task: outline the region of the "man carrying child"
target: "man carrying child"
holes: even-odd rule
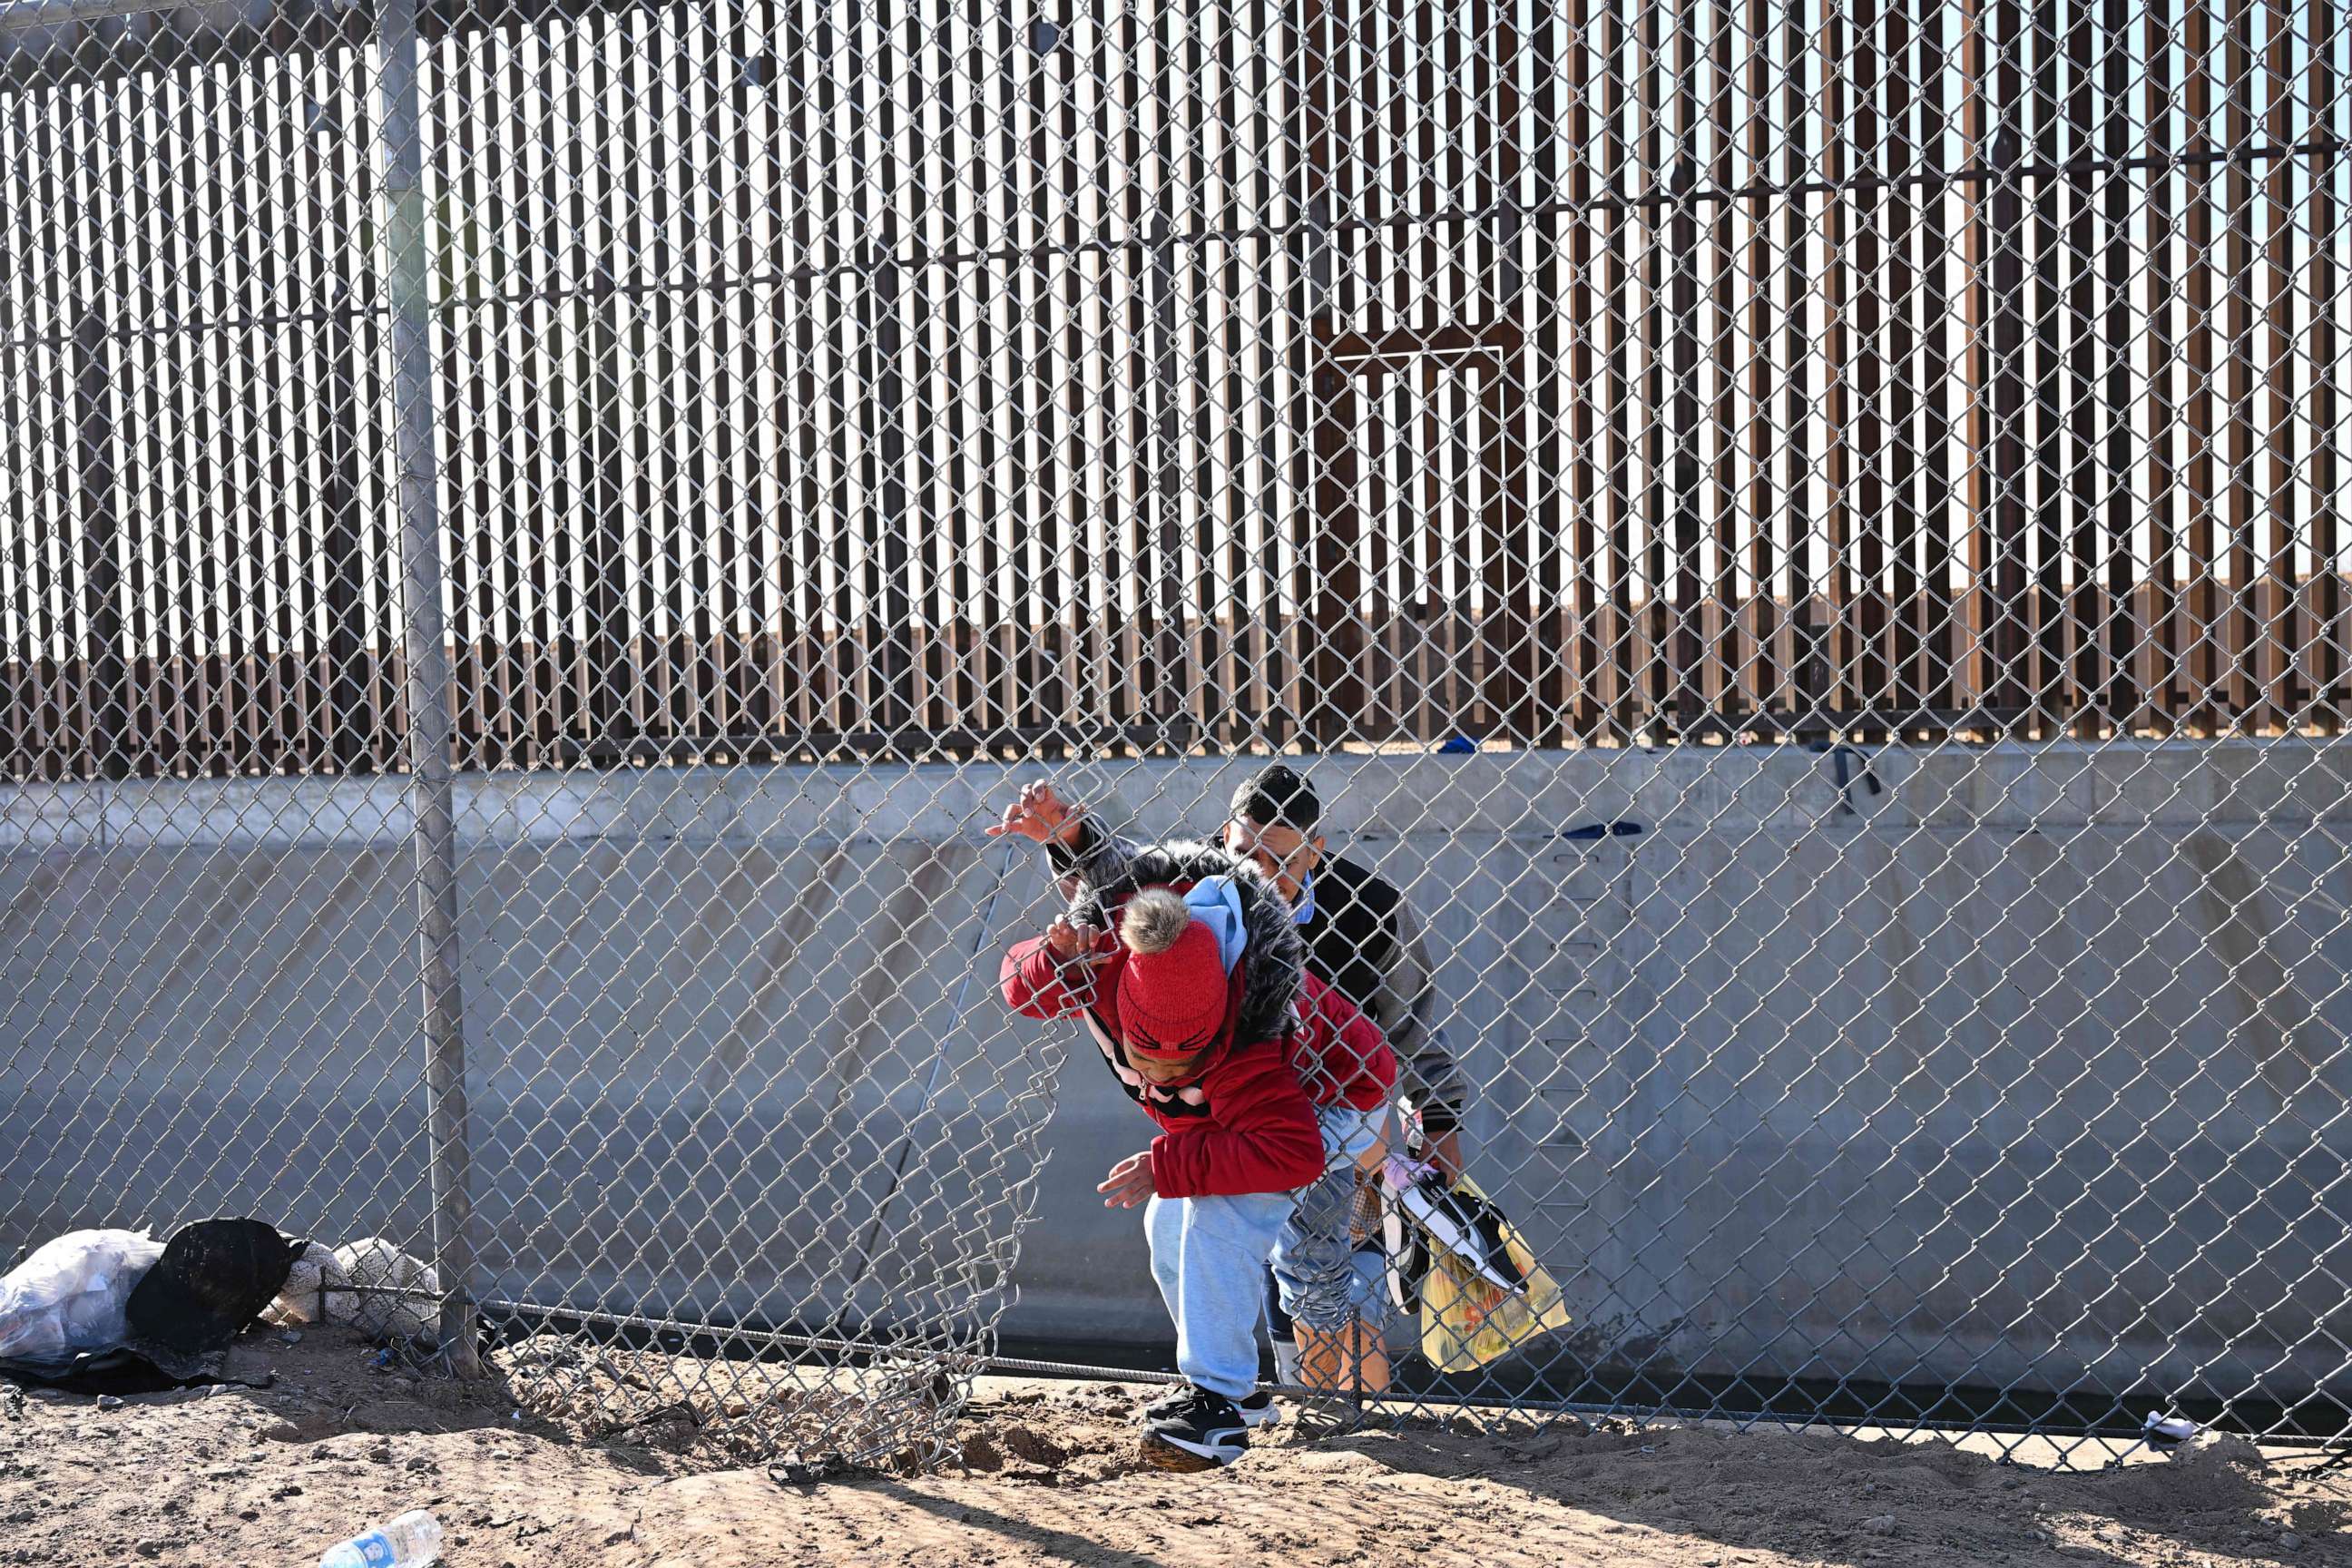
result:
[[[1247,1428],[1273,1418],[1271,1402],[1255,1391],[1261,1271],[1271,1262],[1286,1310],[1323,1334],[1341,1333],[1354,1311],[1347,1219],[1362,1164],[1380,1158],[1380,1126],[1396,1082],[1396,1061],[1376,1030],[1348,1000],[1310,975],[1292,908],[1258,867],[1209,844],[1140,847],[1113,868],[1080,874],[1070,910],[1044,934],[1008,952],[1001,978],[1007,1004],[1030,1017],[1080,1016],[1117,1083],[1160,1128],[1148,1149],[1116,1164],[1097,1188],[1110,1205],[1143,1205],[1153,1277],[1175,1323],[1184,1389],[1146,1411],[1145,1459],[1171,1470],[1228,1465],[1247,1448]]]
[[[1437,1022],[1440,1007],[1423,926],[1400,889],[1361,864],[1329,851],[1320,829],[1320,802],[1307,778],[1287,764],[1276,762],[1254,773],[1234,791],[1217,840],[1227,852],[1255,864],[1290,907],[1310,975],[1369,1016],[1393,1050],[1428,1143],[1427,1157],[1449,1181],[1463,1174],[1460,1127],[1467,1086]],[[1383,1344],[1384,1295],[1376,1228],[1359,1218],[1355,1319],[1334,1333],[1289,1321],[1276,1288],[1267,1289],[1267,1314],[1279,1378],[1319,1389],[1378,1394],[1388,1385],[1389,1369]],[[1024,836],[1044,846],[1066,897],[1084,880],[1120,878],[1139,847],[1102,826],[1079,803],[1062,801],[1049,783],[1026,785],[990,834]]]

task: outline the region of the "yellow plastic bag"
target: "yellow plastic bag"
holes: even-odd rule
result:
[[[1488,1283],[1448,1252],[1432,1247],[1433,1266],[1420,1283],[1420,1344],[1423,1356],[1439,1371],[1450,1373],[1475,1370],[1544,1334],[1564,1331],[1572,1321],[1557,1284],[1507,1219],[1501,1227],[1506,1252],[1528,1282],[1522,1291],[1505,1291]],[[1485,1201],[1486,1194],[1465,1176],[1455,1187]]]

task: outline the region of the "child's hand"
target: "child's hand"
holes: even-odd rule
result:
[[[1098,1184],[1097,1190],[1104,1194],[1105,1206],[1130,1208],[1143,1203],[1155,1194],[1150,1152],[1146,1151],[1130,1156],[1112,1167],[1105,1182]]]
[[[1061,802],[1050,784],[1039,782],[1024,786],[1015,803],[1007,807],[1000,823],[984,830],[989,837],[1013,835],[1027,837],[1040,844],[1058,843],[1066,846],[1074,838],[1084,806]]]
[[[1074,922],[1066,915],[1056,918],[1045,934],[1048,946],[1059,961],[1066,963],[1084,955],[1090,955],[1090,962],[1097,965],[1111,955],[1094,952],[1104,933],[1101,929],[1091,925]]]

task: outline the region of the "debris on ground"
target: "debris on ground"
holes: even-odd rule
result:
[[[383,1237],[369,1237],[334,1248],[330,1256],[333,1273],[341,1277],[330,1281],[323,1268],[320,1302],[322,1321],[350,1324],[374,1339],[414,1340],[430,1337],[437,1326],[438,1308],[433,1298],[440,1289],[437,1271]]]
[[[18,1266],[0,1279],[0,1364],[33,1369],[65,1368],[79,1355],[117,1348],[129,1334],[125,1309],[133,1288],[163,1254],[164,1248],[143,1230],[90,1229],[65,1233],[34,1249]]]
[[[301,1327],[333,1322],[355,1328],[400,1360],[414,1361],[433,1343],[438,1315],[436,1271],[383,1237],[369,1237],[337,1247],[288,1237],[262,1220],[225,1217],[191,1222],[160,1244],[144,1230],[89,1229],[66,1233],[36,1249],[0,1280],[0,1373],[89,1394],[153,1393],[172,1386],[217,1382],[228,1344],[255,1323],[278,1328],[279,1345],[299,1344]]]
[[[124,1307],[127,1328],[125,1346],[173,1378],[184,1381],[210,1377],[218,1372],[226,1348],[283,1288],[295,1249],[272,1226],[250,1218],[218,1218],[190,1223],[174,1233],[155,1262],[135,1284]]]
[[[315,1241],[308,1241],[299,1248],[290,1265],[287,1280],[278,1295],[260,1315],[264,1322],[287,1330],[326,1321],[323,1295],[326,1289],[348,1289],[349,1280],[332,1248]]]
[[[855,1454],[876,1468],[909,1475],[924,1468],[940,1405],[953,1396],[953,1387],[919,1363],[898,1373],[768,1362],[722,1361],[541,1333],[490,1352],[489,1363],[509,1379],[520,1407],[584,1440],[622,1443],[698,1466],[757,1464],[785,1452]]]
[[[67,1384],[96,1385],[110,1380],[171,1384],[202,1380],[214,1375],[229,1343],[276,1296],[286,1280],[293,1248],[271,1226],[250,1218],[216,1218],[190,1223],[159,1246],[144,1231],[88,1230],[69,1232],[45,1244],[0,1281],[0,1369]]]
[[[1,1398],[0,1561],[11,1568],[278,1568],[311,1562],[365,1521],[427,1509],[446,1531],[446,1568],[754,1568],[813,1562],[890,1568],[1067,1568],[1070,1563],[1278,1562],[1304,1568],[1549,1568],[1564,1561],[1618,1568],[1754,1568],[1948,1563],[2002,1568],[2264,1568],[2352,1562],[2352,1470],[2216,1441],[2176,1459],[2126,1443],[2075,1454],[2076,1471],[2038,1470],[2057,1450],[2028,1442],[2012,1464],[1941,1441],[1675,1424],[1425,1422],[1306,1441],[1294,1420],[1253,1435],[1250,1453],[1227,1471],[1181,1478],[1138,1468],[1134,1424],[1160,1386],[982,1378],[937,1474],[837,1469],[784,1446],[728,1465],[724,1400],[749,1396],[751,1373],[787,1388],[793,1370],[538,1338],[491,1354],[496,1378],[471,1383],[376,1370],[374,1347],[346,1328],[322,1325],[288,1347],[270,1330],[247,1333],[228,1353],[231,1375],[274,1385],[130,1396],[102,1415],[80,1396]],[[593,1439],[590,1423],[625,1421],[633,1414],[683,1404],[694,1414],[684,1453],[652,1446],[640,1427]]]

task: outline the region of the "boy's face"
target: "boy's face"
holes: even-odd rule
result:
[[[1300,896],[1306,879],[1318,863],[1326,841],[1320,837],[1310,837],[1287,825],[1262,825],[1247,817],[1238,816],[1228,821],[1223,836],[1225,848],[1237,857],[1254,860],[1275,883],[1285,899],[1295,903]]]
[[[1124,1047],[1124,1053],[1130,1067],[1149,1082],[1162,1086],[1183,1081],[1196,1073],[1208,1054],[1207,1047],[1175,1058],[1143,1057],[1129,1046]]]

